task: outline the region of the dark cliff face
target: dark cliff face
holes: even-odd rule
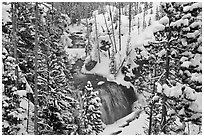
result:
[[[111,124],[118,120],[119,119],[131,113],[132,108],[132,104],[136,101],[136,96],[134,90],[131,88],[127,89],[127,88],[121,85],[115,84],[117,83],[107,81],[106,79],[100,76],[96,75],[87,74],[87,75],[79,73],[81,74],[77,75],[80,77],[78,78],[76,78],[76,82],[74,82],[77,87],[83,89],[87,82],[88,81],[90,81],[92,83],[94,90],[100,91],[99,92],[99,97],[101,98],[102,104],[101,110],[102,112],[102,119],[105,124]],[[101,81],[105,82],[101,85],[98,85],[98,81],[99,82]]]
[[[102,103],[101,112],[102,110],[102,119],[105,124],[111,124],[118,120],[119,119],[131,113],[132,107],[131,107],[134,101],[136,101],[136,97],[134,92],[132,88],[128,89],[124,87],[113,82],[107,82],[97,88],[96,90],[100,91],[99,92]]]
[[[82,90],[87,83],[87,81],[90,81],[92,83],[94,90],[98,90],[99,91],[99,95],[101,99],[102,103],[101,112],[102,110],[102,119],[105,124],[111,124],[118,120],[119,119],[131,113],[132,109],[132,105],[137,99],[136,95],[133,89],[134,88],[131,88],[127,89],[127,88],[121,85],[119,85],[114,82],[107,81],[106,78],[105,78],[101,76],[90,74],[82,74],[80,71],[81,66],[82,68],[83,62],[82,60],[78,60],[74,67],[78,66],[78,72],[74,74],[74,86]],[[98,81],[99,82],[101,81],[105,82],[101,85],[98,85]]]

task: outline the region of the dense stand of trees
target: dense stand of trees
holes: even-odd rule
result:
[[[121,15],[129,15],[129,39],[131,31],[132,15],[143,12],[143,28],[145,29],[147,25],[145,19],[148,9],[152,7],[152,3],[143,2],[144,8],[142,9],[138,2],[134,3],[33,3],[19,3],[13,2],[11,5],[11,21],[3,25],[2,43],[3,47],[3,70],[2,81],[3,85],[2,102],[2,121],[3,119],[2,131],[4,135],[17,134],[27,134],[30,122],[34,123],[34,134],[52,134],[65,135],[76,134],[84,135],[89,134],[98,134],[104,130],[100,109],[101,104],[98,92],[94,90],[90,82],[88,82],[84,89],[83,93],[80,97],[75,93],[80,92],[73,85],[72,76],[71,72],[73,68],[61,42],[61,37],[65,26],[70,24],[63,24],[61,13],[67,14],[71,19],[71,23],[79,22],[83,18],[88,18],[92,16],[92,11],[98,9],[100,13],[104,13],[103,5],[113,5],[119,8],[119,31],[121,28]],[[202,92],[202,81],[200,77],[202,73],[201,61],[202,53],[201,47],[202,47],[201,17],[202,7],[195,3],[172,3],[162,3],[161,6],[156,8],[155,18],[164,26],[164,29],[154,32],[155,41],[151,42],[144,46],[148,53],[148,57],[143,57],[141,48],[134,49],[137,54],[134,61],[139,66],[131,69],[130,63],[122,67],[121,71],[125,76],[124,80],[132,83],[136,88],[138,93],[146,93],[146,100],[148,105],[143,108],[148,115],[149,125],[146,130],[148,135],[155,134],[190,134],[190,129],[186,130],[190,123],[201,127],[202,112],[197,109],[195,102],[196,99],[195,94]],[[111,59],[110,72],[117,75],[115,60],[115,55],[117,51],[113,24],[115,23],[113,18],[111,9],[109,9],[113,38],[108,34],[111,41],[111,55],[109,50],[109,58]],[[27,84],[34,92],[34,98],[29,97]],[[130,42],[128,40],[126,56],[129,58],[130,50]],[[98,42],[97,42],[98,60],[100,64],[100,54]],[[27,106],[23,108],[22,103],[23,99],[27,101]],[[121,37],[119,34],[119,51],[121,48]],[[48,11],[45,12],[41,5],[48,7]],[[34,106],[34,113],[30,112],[32,103]],[[19,91],[28,93],[22,96]],[[96,24],[95,30],[96,34],[96,38],[98,37]],[[141,25],[138,18],[138,30]],[[150,19],[147,26],[152,24]],[[131,72],[134,76],[129,77]],[[129,8],[126,12],[125,7]],[[154,14],[152,10],[150,14]],[[89,26],[87,24],[87,31]],[[87,37],[89,40],[89,33]]]

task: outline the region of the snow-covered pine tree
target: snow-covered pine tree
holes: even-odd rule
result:
[[[161,75],[156,83],[157,91],[153,97],[153,102],[157,102],[158,105],[153,112],[154,112],[155,117],[152,122],[152,126],[156,127],[159,125],[161,129],[155,128],[152,129],[159,129],[151,132],[155,134],[159,134],[162,132],[166,134],[193,134],[191,130],[186,126],[198,125],[197,129],[201,123],[201,111],[196,103],[196,99],[201,91],[201,77],[197,76],[202,74],[201,69],[201,35],[201,13],[201,5],[198,3],[163,3],[163,9],[167,15],[160,19],[159,23],[166,27],[160,27],[165,28],[154,33],[155,37],[155,41],[146,47],[151,47],[150,51],[155,51],[156,55],[161,59],[157,59],[157,62],[165,62],[160,65],[162,70],[165,74],[165,78]],[[161,120],[164,120],[163,124],[160,125]],[[164,113],[157,113],[162,111]],[[160,108],[161,111],[157,110]]]
[[[100,98],[98,96],[99,92],[93,89],[92,85],[90,81],[88,81],[86,87],[85,85],[84,94],[82,97],[83,105],[83,110],[81,120],[81,133],[79,134],[86,135],[96,135],[103,131],[104,127],[104,125],[101,118],[101,114],[102,114],[100,110],[101,104],[102,106]]]
[[[26,113],[27,108],[24,106],[28,105],[22,102],[22,101],[25,96],[23,96],[26,92],[25,89],[19,91],[15,85],[16,81],[15,70],[16,66],[15,62],[15,58],[14,58],[8,54],[2,59],[4,64],[3,69],[2,82],[3,86],[2,99],[2,131],[3,135],[23,135],[27,134],[26,128],[27,124],[26,125],[27,119],[27,111]],[[20,82],[23,80],[19,79],[19,83]],[[21,91],[21,94],[17,94],[20,93]]]
[[[75,120],[78,115],[76,115],[78,110],[78,102],[74,98],[74,94],[71,90],[72,86],[70,82],[72,78],[69,70],[70,66],[69,62],[66,57],[67,56],[64,50],[63,46],[60,42],[61,34],[63,33],[58,33],[61,27],[57,25],[60,19],[60,15],[53,9],[48,11],[45,21],[46,26],[39,26],[40,47],[38,53],[40,57],[39,61],[38,73],[39,107],[39,123],[38,121],[39,129],[39,134],[67,134],[67,135],[75,133],[77,129],[77,124]]]
[[[3,66],[2,71],[3,69],[2,82],[3,87],[2,92],[2,131],[4,135],[20,135],[27,134],[27,121],[29,113],[27,106],[28,102],[26,98],[27,89],[26,88],[26,84],[24,78],[25,75],[22,75],[16,61],[17,58],[22,56],[19,55],[18,41],[13,41],[11,34],[11,29],[16,29],[15,36],[17,40],[18,36],[18,29],[16,24],[16,22],[14,27],[9,26],[13,23],[9,22],[4,23],[6,24],[7,31],[2,33],[2,43],[3,49],[2,47]],[[17,9],[19,8],[18,3],[12,3],[12,10],[16,12],[11,12],[13,17],[12,21],[14,21],[18,20],[18,14]],[[16,83],[17,79],[17,74],[18,76],[18,84]],[[8,6],[11,5],[11,3],[8,3]],[[15,50],[14,48],[13,44],[14,46],[15,44]],[[18,71],[15,70],[18,69]],[[18,74],[15,73],[18,72]]]

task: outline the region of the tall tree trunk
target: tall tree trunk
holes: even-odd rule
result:
[[[168,84],[169,73],[169,69],[170,57],[169,59],[170,53],[170,47],[171,31],[169,27],[168,29],[167,41],[166,45],[167,43],[167,47],[166,51],[167,49],[166,56],[166,69],[165,67],[166,72],[165,75],[166,73],[165,78],[165,83]],[[161,130],[165,135],[166,131],[166,118],[167,112],[165,103],[167,100],[167,98],[165,94],[163,94],[162,103],[162,117],[161,121],[162,119],[161,126]],[[170,27],[170,23],[169,21],[169,25]]]
[[[131,15],[132,3],[130,1],[129,8],[129,35],[131,32]]]
[[[38,133],[38,127],[37,122],[38,124],[38,117],[37,119],[38,113],[38,96],[37,81],[38,83],[37,79],[37,75],[38,63],[38,2],[36,2],[35,9],[35,20],[36,18],[35,23],[35,57],[34,64],[35,62],[35,67],[34,71],[35,71],[34,79],[35,85],[34,89],[35,97],[34,116],[34,134],[37,135]]]
[[[13,36],[12,35],[13,39],[14,52],[15,64],[16,64],[15,71],[15,75],[17,78],[16,79],[15,86],[18,87],[18,78],[19,80],[18,71],[18,63],[17,48],[17,37],[16,35],[17,23],[16,19],[17,20],[16,8],[15,4],[16,6],[15,2],[12,2],[12,22]]]
[[[86,11],[85,16],[86,14],[86,20],[87,34],[88,44],[86,46],[86,56],[89,55],[91,59],[92,61],[92,57],[90,55],[91,55],[89,50],[90,46],[90,35],[89,37],[90,33],[88,19],[88,10],[86,7],[85,13]]]
[[[130,61],[130,56],[128,54],[130,50],[130,46],[131,34],[131,14],[132,4],[130,1],[129,8],[129,35],[128,33],[129,36],[127,44],[126,53],[126,55],[128,59],[127,59],[129,63]]]
[[[109,4],[109,9],[111,22],[112,30],[113,35],[114,47],[113,48],[115,49],[114,52],[117,53],[117,49],[116,44],[115,36],[113,24],[112,12]]]
[[[121,3],[119,1],[119,51],[121,51]]]
[[[104,12],[103,15],[105,22],[106,27],[110,41],[111,41],[111,45],[113,46],[113,42],[110,35],[110,31],[108,27],[107,21],[106,20]],[[108,49],[108,54],[110,59],[110,49]]]
[[[149,119],[150,117],[149,122],[149,128],[148,135],[151,135],[152,131],[152,122],[153,112],[154,106],[154,102],[152,102],[150,109],[150,115]],[[153,84],[153,90],[152,94],[154,95],[156,91],[156,87],[155,82],[156,82],[154,79]],[[156,71],[157,71],[156,64],[154,66],[154,72],[153,77],[156,77],[157,76]]]
[[[95,17],[95,24],[96,38],[97,46],[98,56],[99,64],[101,62],[100,57],[100,51],[98,37],[98,32],[96,31],[98,31],[97,27],[96,14]]]

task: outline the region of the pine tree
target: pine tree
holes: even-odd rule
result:
[[[152,98],[153,98],[152,102],[158,102],[158,107],[154,107],[156,115],[160,115],[158,112],[162,111],[161,116],[152,121],[152,126],[154,127],[159,125],[161,130],[155,130],[149,131],[159,135],[161,131],[166,134],[175,134],[179,133],[183,134],[187,134],[185,129],[189,121],[197,125],[200,125],[201,116],[199,111],[197,107],[192,108],[192,105],[195,105],[195,92],[200,92],[200,86],[199,82],[194,79],[195,77],[191,73],[195,73],[195,71],[189,71],[189,67],[194,68],[195,58],[199,61],[198,47],[200,46],[198,39],[201,35],[201,33],[197,33],[197,37],[190,37],[194,35],[191,35],[188,37],[189,32],[191,34],[199,31],[200,25],[196,30],[191,27],[188,29],[196,20],[191,20],[187,13],[192,11],[183,12],[182,5],[174,3],[166,3],[162,6],[164,10],[167,15],[169,25],[165,26],[165,31],[155,32],[156,43],[153,43],[146,47],[151,47],[150,51],[155,51],[157,56],[157,62],[163,62],[165,59],[165,64],[159,66],[165,66],[160,69],[166,73],[159,80],[159,82],[156,82],[157,91]],[[195,10],[197,14],[192,18],[199,18],[200,8],[199,6],[194,6],[189,3],[190,7]],[[174,124],[176,120],[179,120],[181,126],[177,126]],[[190,48],[186,45],[191,45],[193,42],[194,48]],[[196,68],[196,73],[201,73],[200,69]],[[186,55],[191,59],[185,60]],[[190,65],[186,65],[190,62],[189,61],[193,64]],[[161,120],[163,120],[162,124],[160,125]],[[164,22],[163,25],[167,25]],[[197,53],[193,53],[195,50]],[[174,10],[170,9],[174,8]],[[178,12],[180,13],[178,16]]]
[[[59,20],[61,19],[59,15],[54,9],[48,11],[46,22],[46,26],[39,26],[39,32],[40,42],[39,52],[38,52],[40,59],[38,60],[39,64],[38,69],[38,83],[40,99],[39,100],[39,111],[38,134],[65,134],[69,135],[76,132],[78,123],[74,120],[78,117],[77,113],[79,113],[78,100],[74,99],[74,95],[71,90],[72,88],[72,76],[70,73],[70,66],[68,58],[67,60],[67,55],[64,50],[64,46],[60,43],[61,33],[57,33],[61,29],[57,25]]]
[[[18,94],[19,90],[17,86],[16,88],[16,83],[15,68],[16,70],[15,58],[6,53],[3,59],[4,66],[3,67],[2,83],[3,87],[2,98],[2,131],[3,135],[23,135],[27,134],[26,129],[26,125],[25,123],[27,119],[26,110],[27,108],[22,107],[22,97]],[[23,80],[19,79],[19,83],[20,82]],[[25,88],[24,91],[20,90],[22,91],[20,92],[25,92]]]
[[[81,134],[85,135],[87,134],[96,135],[103,131],[103,123],[101,119],[101,114],[102,114],[100,110],[101,105],[102,105],[99,97],[98,96],[99,93],[93,89],[92,85],[90,81],[88,81],[86,87],[85,85],[84,94],[82,97],[83,103],[83,111],[81,120],[82,122],[81,129],[82,127],[82,132]]]
[[[3,87],[2,96],[3,94],[2,103],[2,117],[3,123],[2,130],[4,135],[20,135],[27,134],[26,127],[27,129],[27,121],[29,113],[30,112],[27,112],[29,108],[25,107],[25,100],[28,104],[29,103],[26,97],[27,90],[26,83],[24,76],[21,72],[17,63],[17,61],[19,57],[19,55],[17,51],[19,51],[18,47],[18,41],[16,41],[18,34],[18,27],[16,23],[18,18],[18,14],[17,9],[19,8],[18,3],[11,3],[12,7],[11,12],[13,17],[12,22],[14,23],[12,23],[7,22],[5,27],[7,27],[7,31],[3,33],[2,34],[2,41],[3,51],[2,55],[3,59],[3,68],[2,83]],[[11,36],[10,29],[13,29],[14,34],[16,38],[13,40],[13,36]],[[10,27],[11,23],[12,25],[14,27]]]

